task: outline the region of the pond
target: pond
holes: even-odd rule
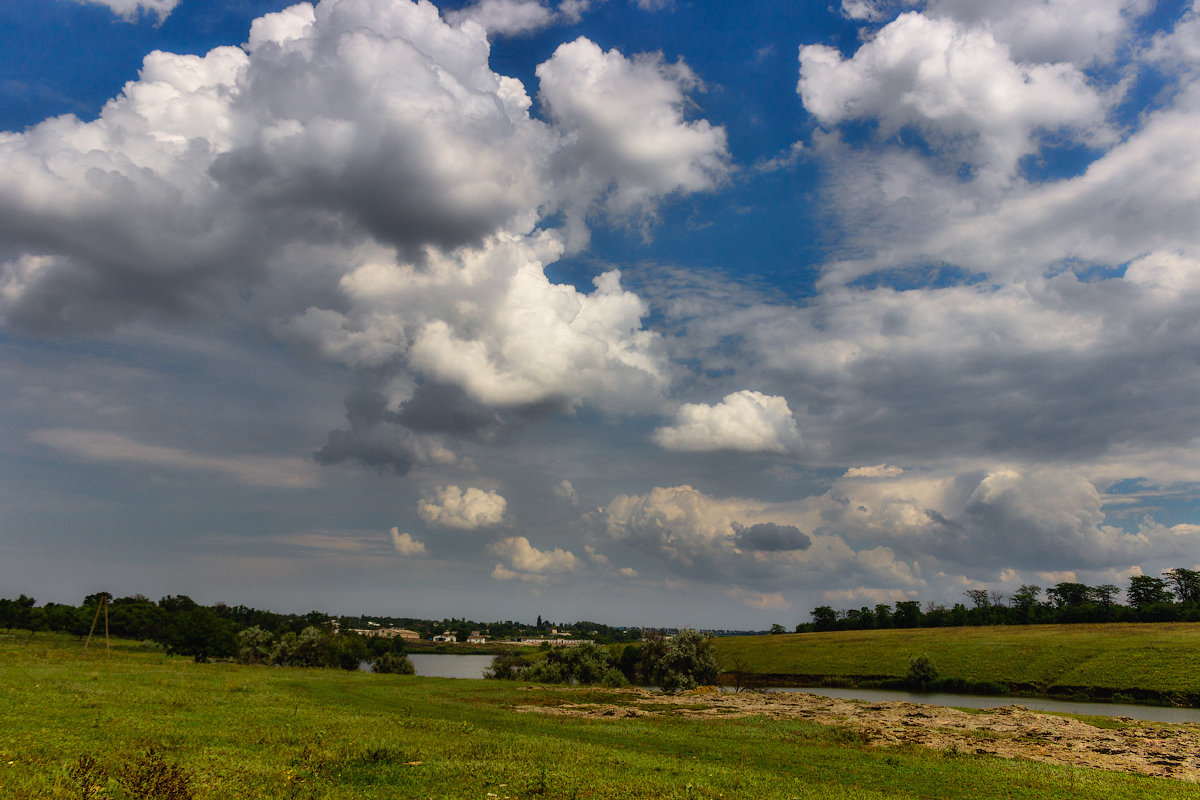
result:
[[[493,656],[487,655],[409,654],[410,658],[418,676],[475,679],[482,679],[484,671],[492,664]]]
[[[1183,722],[1200,723],[1200,708],[1178,708],[1112,703],[1096,703],[1020,697],[963,695],[935,693],[919,693],[891,690],[808,687],[804,688],[772,688],[771,692],[803,692],[831,697],[879,702],[901,701],[964,708],[991,708],[999,706],[1020,705],[1031,710],[1113,717],[1121,716],[1148,721],[1178,723]]]

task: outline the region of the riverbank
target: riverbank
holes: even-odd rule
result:
[[[559,704],[518,706],[520,712],[599,719],[673,716],[707,719],[730,719],[749,716],[807,720],[852,732],[865,745],[880,748],[918,746],[956,755],[971,754],[1086,767],[1193,782],[1200,780],[1200,725],[1144,722],[1125,717],[1109,719],[1034,712],[1017,704],[982,710],[966,710],[906,702],[873,703],[802,693],[738,693],[698,692],[670,697],[640,689],[611,690],[606,698],[592,697],[589,702],[575,702],[568,696]]]
[[[756,687],[785,686],[857,686],[867,688],[900,688],[913,657],[927,656],[943,680],[933,686],[938,691],[1083,700],[1200,707],[1200,674],[1193,665],[1200,662],[1200,623],[1161,623],[1155,624],[1058,625],[852,631],[721,638],[714,641],[726,672],[722,679],[728,684]]]

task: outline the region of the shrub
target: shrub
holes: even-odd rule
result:
[[[131,797],[140,800],[194,800],[190,777],[178,766],[167,761],[152,746],[134,760],[123,765],[118,775],[118,781]]]
[[[938,672],[931,659],[926,654],[919,657],[911,658],[906,680],[910,687],[924,691],[928,690],[929,686],[938,679]]]
[[[645,648],[649,657],[649,679],[665,691],[674,691],[692,689],[702,685],[715,684],[719,671],[718,663],[711,637],[690,629],[682,631],[673,638],[664,642],[652,643],[659,646]]]
[[[523,674],[528,665],[517,652],[507,651],[494,657],[490,666],[484,672],[484,677],[489,679],[512,680],[519,680]]]
[[[404,652],[390,652],[384,654],[375,660],[371,665],[372,672],[384,674],[394,674],[411,675],[415,674],[415,668],[411,660]]]
[[[543,658],[531,664],[525,661],[516,653],[507,653],[495,657],[491,667],[485,672],[485,677],[553,684],[575,683],[589,685],[624,686],[627,682],[610,651],[593,643],[587,643],[576,647],[556,647],[545,651]]]

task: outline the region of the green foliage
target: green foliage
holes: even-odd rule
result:
[[[698,686],[715,684],[719,673],[718,661],[712,638],[691,629],[682,631],[672,638],[660,643],[661,647],[651,652],[648,671],[650,681],[665,691],[689,690]]]
[[[497,655],[484,675],[489,678],[526,681],[530,683],[600,685],[612,687],[623,686],[629,683],[618,667],[618,662],[612,651],[591,643],[581,645],[552,647],[542,651],[542,657],[534,661],[527,661],[514,652]]]
[[[1168,603],[1174,598],[1168,588],[1166,580],[1144,575],[1137,575],[1130,578],[1130,585],[1127,591],[1127,597],[1130,604],[1140,609],[1149,606]]]
[[[411,660],[405,653],[395,652],[388,652],[377,658],[371,665],[372,672],[386,674],[415,675],[415,668]]]
[[[270,663],[275,646],[274,636],[269,632],[258,626],[254,626],[241,631],[238,635],[238,652],[237,659],[238,663],[250,665],[262,665]]]
[[[932,683],[938,679],[938,671],[928,655],[910,658],[906,681],[909,686],[919,691],[927,691]]]

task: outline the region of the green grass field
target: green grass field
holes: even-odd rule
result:
[[[870,748],[840,729],[799,721],[760,718],[700,720],[663,716],[603,720],[515,713],[517,704],[553,704],[595,696],[599,690],[532,689],[503,682],[463,681],[343,672],[193,663],[130,643],[116,643],[110,658],[100,646],[85,656],[71,637],[22,633],[0,636],[0,798],[129,798],[120,780],[154,748],[166,764],[189,778],[196,798],[480,798],[971,798],[1025,798],[1041,800],[1060,798],[1194,798],[1195,786],[1167,780],[963,754],[950,755],[918,748]],[[78,771],[84,757],[96,759],[90,777]]]
[[[1140,691],[1165,694],[1200,694],[1200,623],[1163,623],[1151,624],[1056,625],[854,631],[723,638],[715,641],[726,670],[738,665],[746,674],[783,676],[904,677],[911,657],[929,655],[942,676],[1037,687],[1044,691],[1068,687],[1105,690],[1133,694]]]

